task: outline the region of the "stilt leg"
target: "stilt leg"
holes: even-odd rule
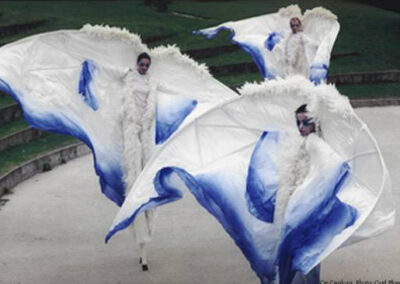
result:
[[[139,258],[141,265],[142,263],[142,270],[144,271],[148,271],[147,257],[147,253],[145,243],[141,243],[139,244],[140,254],[140,260]]]

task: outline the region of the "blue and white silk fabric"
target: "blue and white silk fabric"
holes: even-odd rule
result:
[[[135,96],[135,91],[147,86],[143,93],[148,93],[153,89],[154,101],[154,139],[148,143],[158,148],[183,125],[212,106],[228,98],[236,97],[235,93],[211,77],[205,66],[200,65],[181,53],[175,46],[160,47],[149,50],[141,41],[139,36],[130,33],[124,29],[86,25],[80,30],[64,30],[36,35],[1,47],[0,52],[0,89],[9,94],[21,105],[26,120],[34,127],[45,130],[74,136],[87,144],[93,152],[96,172],[100,179],[102,192],[119,206],[124,202],[126,186],[123,180],[122,152],[124,147],[122,137],[123,103],[127,98]],[[130,85],[139,81],[135,68],[137,56],[142,52],[148,52],[153,59],[148,78],[141,80],[148,83],[142,86]],[[134,124],[139,121],[130,122]]]
[[[285,8],[281,8],[278,12],[236,21],[225,22],[217,26],[195,31],[193,33],[205,35],[208,38],[213,38],[222,30],[229,30],[232,34],[232,42],[238,45],[246,52],[250,54],[264,78],[272,79],[278,77],[285,78],[286,76],[298,74],[304,76],[314,82],[319,83],[326,78],[329,67],[330,55],[340,27],[336,16],[329,11],[320,7],[308,10],[302,16],[300,8],[296,5],[292,5]],[[289,20],[294,17],[300,18],[302,25],[302,31],[295,34],[290,30]]]
[[[371,237],[389,228],[395,221],[388,173],[378,147],[367,127],[355,114],[346,97],[341,96],[334,86],[323,84],[317,86],[303,77],[297,76],[284,79],[266,81],[258,85],[247,84],[239,91],[243,96],[222,103],[212,108],[176,133],[149,162],[126,199],[111,227],[107,240],[118,231],[125,228],[144,210],[181,198],[184,190],[189,190],[206,210],[215,217],[241,250],[262,283],[275,283],[288,284],[299,275],[306,275],[338,247]],[[319,135],[313,133],[305,138],[298,133],[294,112],[301,104],[307,104],[312,116],[320,127]]]

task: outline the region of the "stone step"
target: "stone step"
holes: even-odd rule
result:
[[[230,44],[232,45],[226,45],[214,47],[205,48],[193,49],[189,49],[182,52],[188,55],[194,59],[199,59],[220,56],[218,55],[226,54],[234,52],[241,50],[241,48],[240,48],[236,45]],[[360,53],[355,51],[351,52],[334,53],[331,55],[331,59],[335,60],[334,59],[347,56],[360,56]]]
[[[383,83],[396,82],[400,82],[400,70],[396,69],[392,70],[386,70],[363,72],[356,72],[328,75],[328,83],[343,84]],[[223,76],[236,74],[251,73],[255,73],[259,71],[256,65],[252,62],[246,62],[244,63],[240,63],[218,66],[210,66],[209,69],[213,76]]]
[[[79,141],[71,136],[55,134],[51,133],[46,133],[42,136],[28,143],[18,145],[7,149],[0,152],[0,175],[1,175],[20,164],[35,157],[43,154],[60,148],[75,143]]]
[[[0,126],[16,120],[22,118],[22,110],[19,104],[15,103],[14,104],[4,107],[0,109]]]
[[[42,26],[48,22],[48,20],[43,19],[41,20],[37,20],[24,23],[12,24],[8,25],[0,26],[0,36],[3,37],[19,34],[19,33],[31,30],[36,28]]]
[[[381,83],[396,82],[400,82],[400,70],[397,69],[393,70],[384,70],[380,71],[362,72],[356,72],[341,74],[336,74],[328,76],[328,82],[338,84],[336,85],[343,84],[351,84],[374,83]]]
[[[400,97],[385,97],[385,98],[365,99],[354,99],[350,100],[351,105],[355,108],[364,107],[376,107],[387,106],[400,105]]]
[[[5,173],[0,175],[0,196],[7,192],[21,182],[33,176],[38,173],[45,171],[50,170],[56,166],[63,164],[70,160],[77,158],[90,153],[90,149],[86,145],[81,142],[76,142],[71,145],[65,146],[51,151],[46,153],[43,153],[34,158],[27,161]]]
[[[32,127],[28,127],[24,129],[11,134],[4,137],[0,137],[0,151],[3,151],[12,147],[24,144],[31,142],[36,139],[42,137],[48,133],[37,129]]]
[[[242,63],[237,63],[224,65],[214,66],[209,66],[209,69],[211,73],[215,76],[223,76],[236,74],[249,73],[253,73],[260,72],[254,62],[244,62]]]
[[[203,58],[214,57],[219,55],[224,54],[235,52],[240,50],[239,46],[233,45],[227,45],[223,46],[213,47],[208,48],[194,49],[186,50],[182,52],[188,55],[194,59],[199,59]]]
[[[142,39],[143,43],[148,44],[152,44],[162,40],[164,40],[172,37],[176,34],[167,34],[165,35],[158,35],[143,37]]]
[[[4,125],[0,127],[0,139],[26,129],[30,127],[26,121],[22,118],[15,120]]]

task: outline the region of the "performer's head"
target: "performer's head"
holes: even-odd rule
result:
[[[316,133],[316,126],[314,121],[307,109],[307,105],[303,104],[295,111],[296,121],[298,129],[302,137],[303,136],[307,136],[312,133]]]
[[[290,27],[293,33],[296,34],[297,32],[301,32],[302,30],[302,25],[300,19],[298,17],[294,17],[290,19]]]
[[[151,63],[151,59],[149,55],[145,52],[142,53],[138,55],[137,61],[136,68],[139,74],[144,75],[146,75],[148,70],[150,67]]]

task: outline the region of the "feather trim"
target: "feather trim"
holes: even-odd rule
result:
[[[285,98],[289,97],[296,98],[300,98],[307,101],[310,101],[313,93],[319,93],[315,89],[316,86],[308,80],[302,76],[291,76],[286,79],[278,78],[274,80],[264,80],[263,82],[255,83],[246,83],[237,91],[242,95],[249,96],[265,96],[273,100]]]
[[[347,97],[340,94],[333,84],[321,84],[317,86],[302,76],[290,76],[285,79],[279,78],[275,80],[268,80],[258,83],[247,83],[238,90],[241,95],[250,96],[259,96],[268,97],[268,101],[284,101],[296,100],[308,104],[308,109],[317,122],[322,122],[325,116],[324,114],[328,112],[345,118],[354,114],[354,112]]]
[[[154,48],[150,51],[151,55],[154,60],[168,58],[168,59],[172,58],[175,64],[178,64],[184,67],[192,69],[191,71],[193,71],[200,76],[208,78],[212,77],[209,71],[207,66],[203,63],[200,64],[185,54],[182,54],[179,48],[174,45],[170,45],[166,46],[161,46]]]
[[[295,190],[302,184],[310,169],[310,157],[306,150],[306,139],[298,135],[285,135],[281,140],[277,162],[279,171],[279,189],[277,193],[275,210],[274,215],[274,228],[275,239],[278,240],[274,249],[274,255],[278,254],[279,245],[282,238],[283,229],[285,218],[285,213],[291,197]]]
[[[152,155],[152,146],[154,143],[152,132],[153,130],[153,126],[155,122],[156,103],[156,99],[157,85],[150,79],[150,87],[149,94],[145,111],[142,120],[142,139],[143,161],[143,166],[149,161]]]
[[[124,147],[123,152],[123,163],[124,181],[127,189],[130,189],[133,185],[135,180],[143,168],[145,164],[151,157],[152,143],[152,128],[155,120],[156,94],[156,85],[152,84],[150,79],[147,83],[146,78],[142,78],[133,71],[128,76],[126,83],[127,90],[123,102],[122,126],[123,138],[123,143]],[[135,101],[135,96],[137,92],[144,92],[147,94],[146,103],[144,113],[140,114]]]
[[[107,25],[96,25],[86,24],[79,30],[95,36],[100,38],[107,39],[115,39],[127,42],[134,46],[136,50],[140,50],[142,52],[146,52],[148,51],[147,47],[143,44],[139,35],[130,32],[128,29],[124,28],[115,27],[111,27]]]
[[[337,20],[337,16],[334,14],[329,10],[322,7],[317,7],[310,10],[306,10],[303,16],[303,19],[301,20],[305,21],[308,19],[306,18],[315,17],[319,17],[335,21]]]
[[[296,16],[301,17],[301,11],[300,7],[296,4],[292,5],[290,5],[286,7],[282,8],[279,9],[278,14],[283,17],[294,17]]]

